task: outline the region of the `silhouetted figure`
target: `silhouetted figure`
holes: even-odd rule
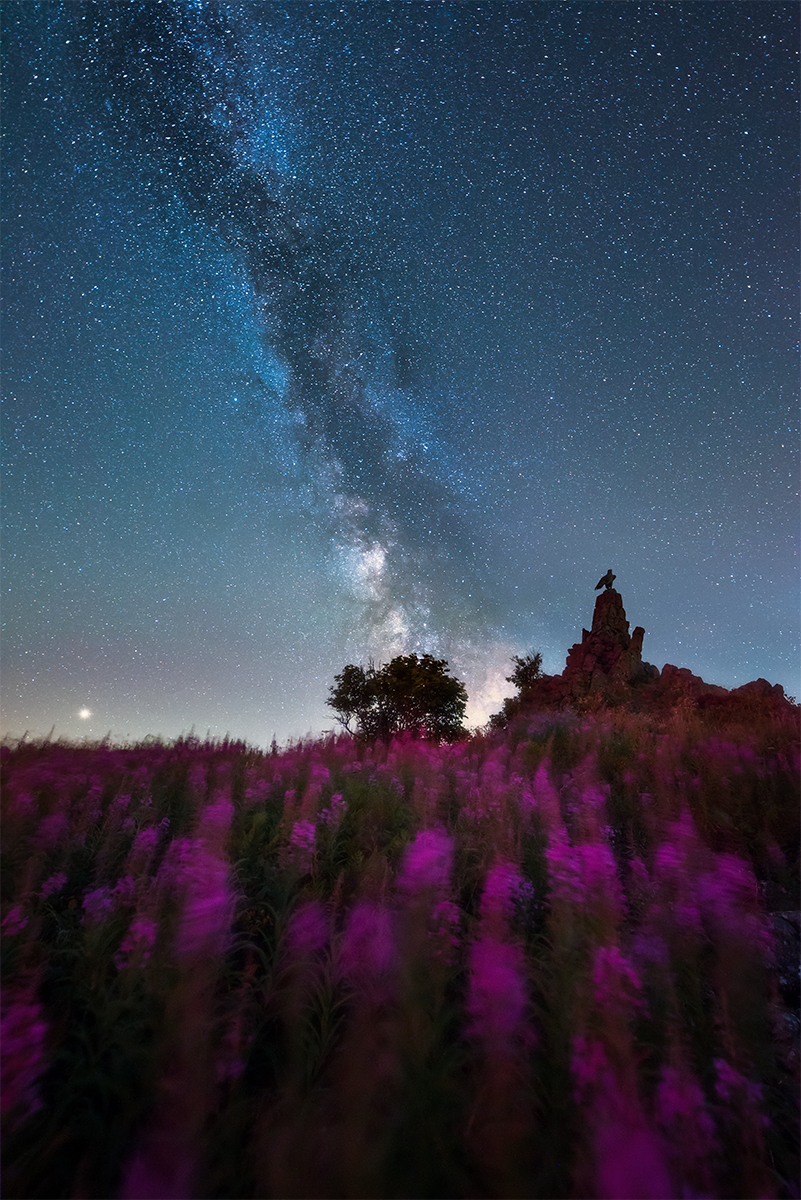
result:
[[[607,589],[611,589],[613,583],[616,578],[611,569],[609,569],[604,577],[600,579],[594,590],[599,590],[602,586]]]

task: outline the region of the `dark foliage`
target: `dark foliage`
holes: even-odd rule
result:
[[[542,678],[542,654],[538,652],[531,652],[522,657],[515,655],[512,659],[514,669],[511,675],[506,677],[506,681],[514,684],[518,689],[518,695],[504,699],[502,710],[490,717],[490,727],[498,729],[506,728],[512,718],[519,713],[521,705],[536,682]]]
[[[406,732],[438,740],[452,741],[465,733],[463,726],[467,695],[463,682],[449,675],[448,661],[428,655],[397,656],[378,669],[370,662],[366,668],[349,664],[335,678],[335,686],[331,688],[327,702],[344,728],[368,740],[386,739],[398,733]]]

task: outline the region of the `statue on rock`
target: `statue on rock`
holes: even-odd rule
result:
[[[609,569],[606,574],[599,581],[594,590],[599,590],[602,586],[607,589],[611,589],[613,583],[616,578],[611,569]]]

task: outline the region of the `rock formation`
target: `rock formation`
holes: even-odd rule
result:
[[[629,625],[619,592],[611,588],[601,592],[596,601],[591,631],[582,630],[582,641],[571,647],[561,679],[569,684],[572,694],[603,693],[608,685],[617,683],[632,685],[658,679],[660,674],[657,668],[642,660],[644,628],[639,626],[630,635]]]
[[[543,675],[517,697],[506,701],[497,723],[504,724],[523,704],[549,709],[588,705],[595,707],[624,705],[639,708],[663,708],[685,703],[702,707],[741,707],[743,703],[788,704],[782,687],[760,679],[733,690],[707,683],[687,669],[667,664],[661,670],[641,658],[645,630],[639,625],[631,633],[620,593],[610,587],[600,593],[596,600],[591,630],[583,629],[581,641],[573,645],[568,652],[565,668],[561,675]]]

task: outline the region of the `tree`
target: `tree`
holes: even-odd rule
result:
[[[524,702],[529,699],[537,681],[542,677],[542,654],[538,652],[531,652],[522,657],[515,655],[512,659],[514,669],[511,675],[506,677],[506,681],[514,684],[518,689],[518,695],[504,699],[501,712],[492,715],[489,720],[491,728],[506,728],[511,720],[516,716]]]
[[[450,675],[447,661],[428,655],[411,654],[394,658],[384,666],[376,668],[371,661],[366,668],[349,664],[336,677],[327,700],[340,722],[348,731],[369,740],[386,739],[397,733],[408,732],[438,740],[452,740],[464,734],[463,721],[468,695],[463,683]]]
[[[511,658],[516,667],[511,675],[505,680],[514,684],[521,694],[529,690],[537,679],[542,678],[542,654],[537,652],[527,654],[522,658],[516,655]]]

